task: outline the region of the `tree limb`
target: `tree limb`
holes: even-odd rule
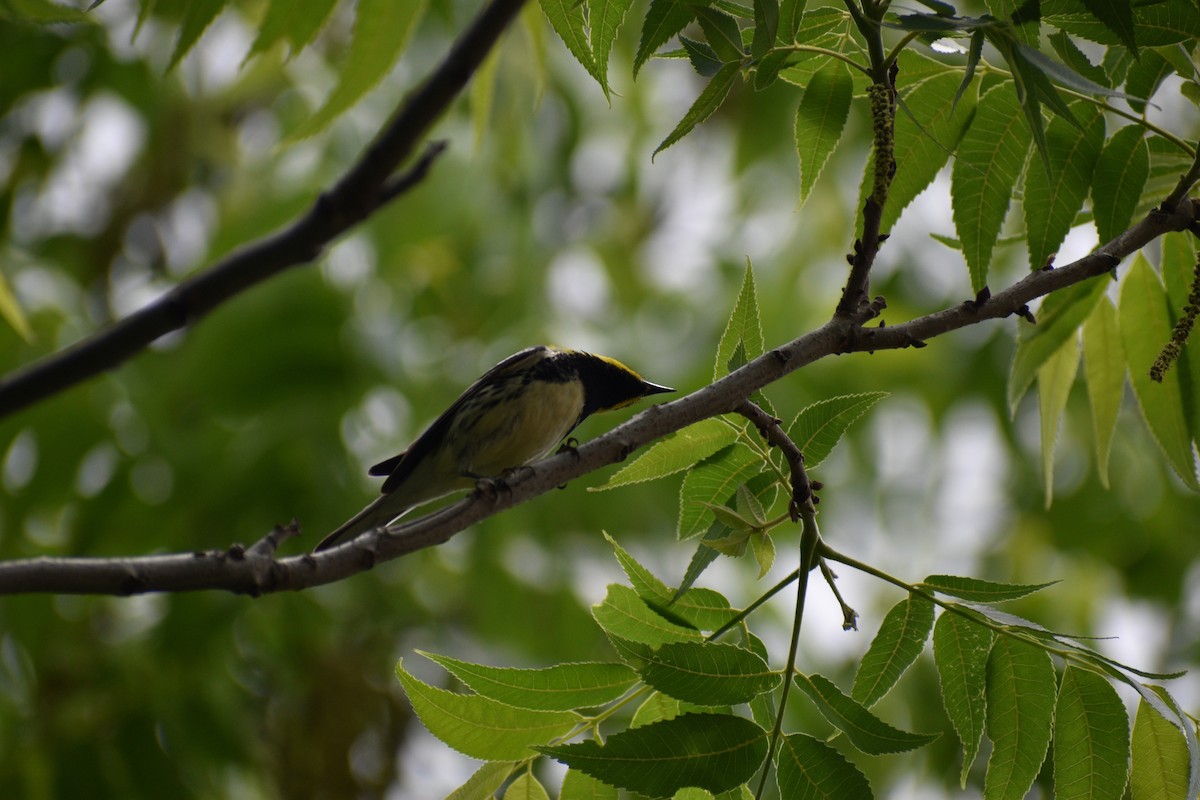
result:
[[[423,84],[406,97],[390,120],[356,162],[332,188],[321,194],[306,212],[283,229],[239,249],[212,266],[177,285],[163,297],[93,335],[0,380],[0,417],[7,416],[123,363],[162,336],[194,323],[219,305],[247,289],[290,268],[316,260],[333,240],[418,183],[445,146],[433,144],[406,172],[393,178],[398,168],[409,159],[429,130],[456,98],[522,6],[525,0],[490,0]]]
[[[523,469],[504,491],[484,494],[475,492],[459,502],[396,527],[376,530],[321,553],[275,558],[273,544],[286,538],[286,531],[275,531],[250,548],[236,546],[228,550],[122,558],[40,558],[0,562],[0,595],[37,592],[123,595],[150,592],[216,589],[255,596],[278,591],[294,591],[334,582],[370,569],[376,565],[443,542],[473,524],[599,468],[623,460],[637,448],[698,421],[721,414],[736,412],[750,394],[820,358],[841,353],[904,348],[961,328],[1018,313],[1036,298],[1113,270],[1121,260],[1164,233],[1187,230],[1200,216],[1196,201],[1187,200],[1172,210],[1158,209],[1099,250],[1066,266],[1034,272],[983,302],[970,301],[895,326],[865,329],[845,320],[833,320],[783,346],[770,351],[710,385],[670,403],[651,407],[603,436]]]

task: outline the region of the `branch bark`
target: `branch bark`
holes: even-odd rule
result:
[[[377,530],[322,553],[275,558],[274,545],[285,538],[277,529],[251,548],[236,546],[227,550],[111,559],[41,558],[0,563],[0,594],[55,593],[124,595],[147,592],[217,589],[251,595],[300,590],[340,580],[412,552],[442,543],[471,525],[601,467],[622,460],[642,445],[706,418],[737,411],[750,394],[823,357],[842,353],[905,348],[967,326],[1020,313],[1030,302],[1049,293],[1114,270],[1120,261],[1164,233],[1189,230],[1200,216],[1197,201],[1186,200],[1173,209],[1158,209],[1097,251],[1066,266],[1035,272],[983,302],[970,301],[892,327],[866,328],[838,318],[758,358],[708,386],[673,402],[649,408],[601,437],[524,469],[504,492],[483,494],[476,492],[457,503],[388,530]]]
[[[0,419],[115,367],[143,350],[160,337],[194,323],[219,305],[255,285],[290,268],[317,260],[329,243],[420,182],[443,147],[432,145],[404,174],[394,174],[409,159],[434,124],[459,94],[526,0],[490,0],[423,84],[406,97],[388,122],[356,162],[334,186],[320,195],[305,213],[283,229],[251,243],[179,285],[158,300],[80,342],[0,380]]]

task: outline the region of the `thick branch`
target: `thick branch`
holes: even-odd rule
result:
[[[406,98],[383,130],[352,167],[329,191],[321,195],[306,213],[281,230],[244,247],[179,285],[156,301],[99,332],[0,381],[0,417],[6,416],[117,366],[164,335],[187,326],[246,289],[289,268],[314,261],[333,240],[421,180],[442,146],[433,146],[404,174],[393,177],[399,166],[409,160],[420,141],[457,96],[523,4],[525,0],[491,0],[426,81]]]
[[[639,447],[703,419],[737,411],[752,393],[821,358],[843,352],[904,348],[954,330],[1020,312],[1036,298],[1110,271],[1124,258],[1166,232],[1186,230],[1197,221],[1197,204],[1188,200],[1172,211],[1158,210],[1091,255],[1063,267],[1035,272],[982,303],[972,301],[892,327],[864,329],[846,320],[834,320],[784,346],[768,352],[711,385],[675,401],[650,408],[601,437],[536,464],[521,473],[506,490],[486,497],[475,493],[458,503],[389,530],[371,532],[325,552],[274,559],[270,543],[225,551],[109,559],[43,558],[0,563],[0,594],[41,592],[121,595],[144,592],[216,589],[252,595],[324,585],[370,569],[375,565],[442,542],[475,523],[597,469],[622,460]]]

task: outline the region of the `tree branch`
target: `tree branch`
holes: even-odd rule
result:
[[[821,358],[841,353],[904,348],[957,329],[1021,312],[1034,299],[1115,269],[1121,260],[1164,233],[1188,230],[1200,215],[1197,202],[1188,199],[1173,210],[1157,210],[1097,251],[1066,266],[1035,272],[981,303],[971,301],[894,326],[867,329],[837,318],[781,347],[772,350],[708,386],[670,403],[651,407],[603,436],[523,469],[504,491],[484,495],[476,491],[461,501],[393,528],[376,530],[327,551],[278,559],[273,556],[274,544],[286,538],[287,531],[275,531],[250,548],[236,546],[228,550],[123,558],[38,558],[0,563],[0,595],[37,592],[124,595],[148,592],[216,589],[255,596],[272,592],[300,590],[341,580],[412,552],[441,543],[475,523],[604,466],[623,460],[639,447],[708,417],[736,412],[752,393]]]
[[[238,250],[216,264],[177,285],[163,297],[82,341],[0,380],[0,417],[7,416],[123,363],[162,336],[194,323],[219,305],[251,287],[290,268],[316,260],[330,242],[418,183],[445,146],[433,144],[406,172],[393,178],[397,169],[411,157],[419,142],[454,100],[523,5],[525,0],[490,0],[425,82],[404,99],[390,120],[356,162],[332,188],[321,194],[307,211],[289,225]]]

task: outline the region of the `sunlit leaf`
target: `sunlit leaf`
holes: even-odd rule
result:
[[[657,647],[670,642],[699,641],[702,637],[697,630],[671,622],[651,608],[633,589],[619,584],[611,584],[604,600],[592,608],[593,617],[605,632],[630,642]]]
[[[1124,705],[1110,683],[1097,673],[1069,665],[1063,673],[1054,720],[1054,783],[1056,800],[1095,800],[1099,798],[1121,798],[1127,782],[1130,747],[1129,725]]]
[[[873,797],[870,785],[864,775],[839,752],[824,742],[803,734],[790,734],[781,739],[777,762],[776,777],[781,798],[821,798],[825,800],[869,800]]]
[[[446,796],[446,800],[489,800],[518,766],[520,762],[506,761],[491,761],[485,763],[463,784]]]
[[[939,677],[943,704],[963,746],[963,764],[961,772],[961,785],[965,788],[967,776],[978,752],[985,725],[986,705],[985,690],[988,658],[993,642],[993,635],[991,631],[954,613],[942,612],[935,625],[933,637],[935,661]]]
[[[984,800],[1023,800],[1041,768],[1051,739],[1056,690],[1054,669],[1045,651],[1030,644],[999,636],[991,650],[987,668],[987,730],[993,746],[985,778]]]
[[[1142,128],[1137,125],[1129,125],[1117,131],[1105,145],[1096,164],[1091,190],[1094,218],[1101,243],[1111,241],[1129,226],[1149,174],[1149,154]]]
[[[478,695],[521,708],[550,711],[563,711],[602,705],[619,697],[638,679],[636,675],[627,665],[615,663],[569,663],[541,669],[521,669],[474,664],[445,656],[417,651],[442,666]]]
[[[690,5],[684,0],[651,0],[643,24],[637,52],[633,64],[633,74],[635,78],[643,65],[663,45],[682,30],[693,18]]]
[[[544,787],[530,771],[526,770],[519,775],[505,790],[501,800],[550,800],[548,793]]]
[[[916,595],[910,595],[892,607],[884,618],[875,637],[861,661],[855,676],[852,697],[865,706],[871,706],[886,694],[921,653],[933,627],[934,618],[932,601]]]
[[[937,738],[937,734],[921,734],[900,730],[884,722],[860,703],[845,694],[827,678],[818,674],[804,675],[799,673],[795,677],[795,684],[807,694],[828,721],[843,732],[851,743],[863,752],[872,755],[905,752],[924,746]]]
[[[689,133],[699,124],[712,115],[720,106],[728,95],[739,73],[739,63],[729,63],[724,66],[713,76],[673,131],[659,144],[654,152],[655,156],[681,139]]]
[[[1072,337],[1038,370],[1038,393],[1041,427],[1042,461],[1045,497],[1047,508],[1051,503],[1053,492],[1054,456],[1060,418],[1066,406],[1070,391],[1074,385],[1080,361],[1080,349],[1077,337]]]
[[[709,418],[682,429],[669,437],[656,442],[635,460],[615,473],[604,483],[595,487],[589,487],[589,491],[602,491],[668,476],[689,468],[735,442],[738,437],[737,428],[717,418]]]
[[[1108,466],[1112,440],[1124,394],[1126,364],[1115,307],[1106,296],[1099,303],[1085,322],[1083,328],[1084,369],[1092,415],[1098,474],[1104,486],[1108,488]]]
[[[559,800],[619,800],[619,790],[615,787],[604,783],[591,776],[574,769],[568,769],[564,777],[560,793]]]
[[[689,471],[682,484],[680,494],[680,511],[677,536],[681,541],[703,533],[712,522],[711,505],[726,503],[736,491],[738,485],[745,482],[762,471],[763,467],[759,456],[749,448],[741,444],[730,446],[718,452]]]
[[[647,684],[664,693],[683,701],[707,705],[731,705],[747,702],[755,696],[774,688],[780,683],[780,677],[757,655],[738,646],[716,643],[683,642],[664,645],[656,650],[639,671]]]
[[[1130,785],[1132,800],[1188,800],[1189,762],[1187,743],[1178,727],[1166,719],[1143,699],[1139,704],[1132,732]]]
[[[848,117],[853,85],[848,69],[841,61],[831,60],[827,65],[816,72],[806,86],[796,113],[795,124],[796,147],[800,166],[800,188],[799,201],[802,205],[809,196],[825,165],[839,141]]]
[[[787,428],[788,434],[804,454],[806,467],[811,469],[819,465],[831,452],[851,425],[860,418],[875,404],[888,395],[883,392],[869,392],[831,398],[814,403],[803,409]]]

